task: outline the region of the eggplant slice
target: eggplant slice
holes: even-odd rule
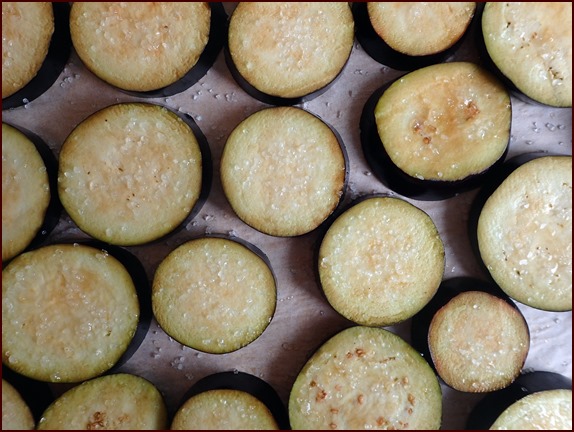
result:
[[[31,430],[35,429],[35,422],[31,411],[26,402],[17,390],[9,382],[2,379],[2,430]]]

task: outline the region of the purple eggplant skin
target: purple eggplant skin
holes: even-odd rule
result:
[[[467,420],[466,429],[473,430],[482,429],[480,430],[488,429],[505,410],[511,405],[524,397],[536,392],[561,389],[572,389],[572,380],[556,373],[545,371],[534,371],[532,372],[524,373],[520,376],[509,386],[503,389],[488,394],[476,405]]]
[[[516,155],[506,161],[495,170],[489,178],[482,186],[472,203],[470,209],[468,221],[468,232],[471,248],[485,276],[493,283],[495,283],[482,259],[479,248],[478,242],[477,231],[478,222],[483,207],[488,199],[492,194],[512,172],[522,165],[530,161],[540,157],[551,156],[564,156],[541,151]]]
[[[445,280],[444,280],[439,287],[438,291],[428,304],[418,313],[412,318],[411,335],[411,341],[412,345],[427,361],[436,372],[435,366],[432,360],[428,343],[428,337],[430,325],[433,318],[438,311],[440,309],[456,296],[464,292],[473,291],[479,291],[488,293],[501,299],[511,306],[522,316],[521,312],[514,302],[494,283],[470,277],[459,277]]]
[[[49,384],[45,382],[35,380],[20,374],[12,370],[2,363],[2,378],[13,386],[19,393],[30,409],[32,413],[35,423],[37,424],[46,408],[56,399]]]
[[[71,51],[72,44],[71,40],[69,24],[70,4],[67,2],[52,2],[54,17],[54,30],[46,58],[37,74],[27,85],[17,92],[7,98],[2,100],[2,110],[20,107],[37,98],[49,89],[57,79],[68,61]]]
[[[206,391],[224,389],[239,390],[250,394],[262,402],[269,409],[278,425],[281,430],[290,430],[289,420],[286,408],[273,387],[265,381],[253,375],[235,370],[211,374],[197,381],[185,394],[181,401],[180,406],[193,396]]]
[[[46,168],[50,191],[50,200],[46,212],[43,223],[37,234],[23,252],[32,249],[36,248],[43,244],[51,232],[59,222],[63,207],[59,199],[57,188],[58,164],[57,159],[53,152],[46,142],[38,135],[22,127],[7,123],[25,135],[34,145],[41,157]],[[3,269],[7,265],[10,260],[2,262]]]
[[[211,68],[223,46],[227,37],[227,15],[221,2],[210,2],[211,14],[210,29],[208,42],[199,58],[197,62],[184,76],[174,83],[159,89],[142,92],[131,91],[118,88],[119,91],[136,97],[147,98],[168,97],[182,92],[197,83],[207,72]]]
[[[453,181],[422,180],[408,175],[393,163],[382,143],[378,133],[375,116],[375,109],[378,102],[381,97],[394,81],[391,81],[378,89],[371,95],[364,106],[360,120],[360,139],[364,155],[372,171],[383,184],[395,192],[410,198],[427,201],[443,200],[479,187],[484,181],[497,167],[503,163],[508,151],[508,146],[498,160],[483,172],[471,175],[461,180]]]
[[[412,56],[397,51],[388,45],[376,32],[372,26],[368,13],[367,3],[358,2],[352,4],[352,10],[355,21],[356,37],[362,47],[368,55],[376,61],[391,68],[401,71],[410,71],[435,64],[449,61],[466,38],[468,34],[473,33],[477,22],[476,11],[466,31],[457,42],[450,47],[443,51],[435,54],[420,56]]]

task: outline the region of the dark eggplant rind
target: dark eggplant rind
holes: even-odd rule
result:
[[[492,176],[482,187],[471,205],[468,224],[468,230],[471,246],[486,275],[514,300],[542,310],[563,311],[571,310],[571,284],[560,285],[562,272],[571,272],[571,259],[568,255],[568,248],[560,246],[560,241],[568,241],[572,235],[566,229],[572,226],[561,222],[564,215],[560,211],[568,211],[568,203],[571,207],[571,165],[571,156],[551,154],[544,152],[534,152],[518,155],[508,160],[495,171]],[[517,262],[514,271],[518,277],[522,277],[522,267],[534,259],[542,259],[544,263],[526,291],[521,289],[521,284],[510,279],[504,270],[512,258],[519,255],[521,251],[513,247],[514,254],[509,254],[502,235],[496,243],[484,237],[482,253],[480,247],[481,216],[486,204],[493,195],[499,196],[505,192],[505,199],[493,201],[482,225],[490,223],[490,229],[481,228],[483,234],[497,230],[504,234],[509,230],[522,228],[528,230],[522,246],[531,252],[526,255],[526,262]],[[505,230],[494,222],[497,201],[502,206],[522,205],[522,209],[510,208],[505,212],[504,219],[512,218],[514,222],[505,226]],[[564,234],[550,234],[548,240],[541,234],[546,225]],[[487,254],[494,254],[496,250],[504,254],[504,259],[497,261]],[[522,214],[533,214],[529,219],[519,223],[514,220]],[[547,286],[546,294],[540,296],[536,289]],[[513,179],[521,173],[524,178],[520,180]],[[514,233],[512,241],[521,242]],[[558,266],[554,270],[550,269],[552,262]],[[541,282],[545,277],[550,277],[550,282]],[[548,256],[539,258],[539,254],[545,252]],[[537,226],[525,228],[533,222]],[[520,168],[520,173],[514,174]]]
[[[231,31],[232,23],[230,27],[230,32],[227,36],[227,43],[224,50],[225,54],[225,59],[231,74],[239,86],[249,95],[267,104],[279,106],[286,106],[298,104],[311,100],[328,90],[341,74],[351,54],[353,42],[352,34],[354,29],[348,27],[353,25],[352,15],[349,9],[349,15],[344,22],[340,22],[335,30],[342,32],[337,37],[341,45],[347,50],[344,61],[339,64],[337,74],[327,73],[321,84],[305,82],[300,83],[300,87],[297,91],[279,86],[266,91],[259,88],[241,73],[241,68],[237,66],[233,59],[230,37],[234,37]],[[290,42],[295,45],[300,43],[301,36],[299,28],[290,40],[290,35],[284,36],[281,40],[271,39],[276,46],[283,45],[285,39],[288,46]],[[289,12],[271,11],[272,15],[263,18],[268,20],[283,19],[289,19],[295,23],[295,21]],[[308,62],[317,57],[315,53],[305,53],[305,48],[298,46],[303,52],[299,62],[303,60]],[[261,7],[274,8],[290,8],[295,6],[289,3],[273,5],[261,3]],[[274,38],[269,32],[261,31],[257,25],[255,29],[257,38]],[[321,15],[326,16],[323,12],[319,10],[320,15],[313,18],[315,20],[310,27],[317,26],[321,23]],[[301,74],[301,69],[292,72],[287,79],[292,81]],[[270,75],[260,82],[278,80],[277,71],[274,75]],[[323,43],[318,51],[327,52],[325,45],[334,41],[328,40]],[[338,52],[334,51],[329,58],[330,62],[341,55]],[[239,20],[235,11],[230,18],[230,24],[234,19]],[[287,52],[276,61],[286,58],[292,59]],[[320,69],[316,64],[315,67],[309,66],[309,71],[313,71]],[[264,64],[271,65],[275,63],[265,59]],[[255,3],[251,6],[243,6],[255,8],[259,7]],[[255,70],[262,66],[255,65]],[[309,25],[306,20],[304,25]],[[249,16],[249,12],[243,15]],[[261,17],[257,15],[257,20]],[[337,5],[333,7],[341,7]]]
[[[508,386],[519,374],[527,355],[529,346],[529,332],[527,324],[521,312],[514,303],[497,285],[470,277],[459,277],[443,281],[434,297],[412,320],[411,335],[412,344],[428,361],[440,377],[450,386],[460,391],[475,392],[483,392],[495,390]],[[443,314],[448,313],[449,304],[454,298],[458,300],[450,306],[458,314],[464,314],[463,307],[471,308],[467,301],[473,301],[472,309],[476,309],[486,305],[499,313],[505,313],[515,326],[514,338],[508,337],[497,349],[507,348],[516,341],[517,358],[518,363],[511,365],[513,370],[505,370],[508,376],[504,380],[498,377],[498,373],[502,366],[497,364],[496,374],[492,374],[490,364],[483,370],[491,375],[484,375],[478,381],[470,383],[472,374],[463,375],[465,365],[477,371],[482,363],[478,359],[472,358],[471,364],[466,357],[455,371],[447,364],[437,364],[437,358],[441,358],[458,355],[453,348],[447,353],[438,352],[432,353],[431,345],[434,344],[437,351],[444,349],[444,334],[431,334],[433,321],[439,312]],[[486,349],[476,354],[478,357],[484,354],[498,356],[498,353],[487,353]],[[485,321],[484,325],[494,326],[499,324]],[[479,342],[467,341],[471,346]],[[515,351],[504,356],[509,358]],[[504,304],[496,303],[500,299]],[[497,361],[494,357],[489,362]],[[480,325],[476,324],[475,328],[479,329]],[[464,337],[470,337],[469,333]]]
[[[209,194],[212,178],[212,165],[210,149],[205,137],[191,116],[155,104],[138,102],[112,105],[89,116],[72,131],[64,143],[60,153],[58,186],[60,198],[64,207],[79,228],[96,239],[112,244],[127,246],[157,242],[185,227],[188,222],[199,213]],[[109,172],[112,168],[98,155],[99,164],[86,160],[85,152],[111,152],[116,171]],[[88,144],[90,140],[96,139],[103,131],[108,134],[107,146],[94,148]],[[112,186],[118,195],[110,200],[97,192],[109,194]],[[154,148],[163,155],[163,159],[150,157]],[[177,181],[168,182],[169,176],[178,176]],[[171,141],[160,138],[171,133]],[[152,213],[162,216],[150,219],[148,214]],[[145,215],[141,209],[143,204],[149,210]],[[172,193],[172,199],[166,201],[166,193]],[[117,215],[123,215],[124,223],[117,219]],[[138,123],[131,119],[133,115],[138,117]],[[151,195],[150,187],[154,187],[156,192]],[[147,140],[147,146],[142,146],[142,140]],[[147,197],[147,201],[141,199],[142,195]],[[162,200],[162,208],[157,208]],[[91,198],[93,206],[88,204]]]
[[[58,162],[53,152],[43,139],[36,134],[26,129],[9,125],[20,132],[33,143],[43,161],[48,177],[48,181],[50,192],[50,199],[44,215],[44,221],[34,237],[28,245],[23,250],[27,250],[35,248],[41,245],[58,223],[62,212],[62,208],[57,191],[57,182]],[[3,267],[12,257],[11,257],[3,261]]]
[[[196,350],[214,354],[222,354],[236,351],[253,342],[265,331],[272,319],[276,309],[277,283],[270,261],[260,249],[244,240],[218,234],[194,238],[177,247],[159,264],[154,276],[152,288],[152,302],[153,312],[159,324],[167,334],[179,342]],[[206,309],[212,313],[205,314]]]
[[[42,414],[47,407],[52,403],[55,398],[49,384],[45,382],[38,381],[17,373],[12,370],[4,364],[2,364],[2,379],[11,384],[18,392],[29,408],[36,424],[40,419]]]
[[[467,421],[466,428],[474,430],[482,430],[489,429],[500,415],[511,405],[529,395],[540,392],[554,390],[572,390],[572,380],[557,373],[545,371],[526,372],[520,376],[509,386],[501,390],[486,395],[473,409]]]
[[[112,74],[106,77],[107,71],[98,65],[97,61],[88,55],[86,44],[91,36],[84,38],[78,24],[73,22],[72,36],[77,51],[89,70],[96,76],[124,93],[135,96],[145,98],[167,97],[184,91],[196,83],[204,76],[214,63],[225,42],[227,31],[227,15],[221,2],[207,3],[210,11],[209,26],[206,43],[201,52],[197,52],[197,61],[186,72],[180,64],[172,66],[179,71],[180,78],[175,81],[159,76],[154,83],[147,78],[153,76],[151,72],[147,74],[146,83],[139,85],[140,90],[129,81],[117,78]],[[163,46],[167,49],[171,49],[170,42],[173,46],[173,40],[166,36],[167,42],[161,38]],[[164,30],[168,32],[168,25],[164,21],[157,33],[158,37]],[[160,17],[159,13],[150,12],[153,17]],[[72,8],[72,20],[77,17]],[[136,29],[139,29],[140,22],[136,21]],[[144,49],[143,46],[138,46],[133,49]],[[101,36],[105,38],[105,29]],[[142,52],[142,57],[145,57],[145,52]],[[100,61],[104,59],[103,54]],[[165,66],[158,64],[154,66]],[[97,28],[96,33],[101,29]],[[158,49],[159,45],[153,48]]]
[[[352,10],[355,21],[356,35],[357,39],[367,54],[379,63],[400,71],[409,71],[435,64],[444,62],[449,60],[464,41],[473,26],[476,19],[476,13],[473,13],[472,17],[466,29],[460,36],[458,40],[449,47],[433,54],[421,55],[409,55],[394,49],[381,38],[374,29],[369,16],[367,3],[353,3]]]
[[[571,56],[572,26],[567,23],[572,21],[572,3],[525,4],[488,2],[478,15],[481,27],[477,40],[478,50],[482,63],[504,83],[514,96],[526,103],[539,106],[572,107],[572,79],[571,66],[568,74],[566,57],[568,47],[570,47],[570,66]],[[505,47],[502,39],[511,39],[512,35],[516,37],[515,45]],[[531,46],[540,47],[538,52],[550,53],[541,55],[532,54]],[[548,81],[551,85],[551,91],[545,86]],[[569,14],[567,9],[555,10],[559,7],[564,8],[570,7]],[[566,89],[560,91],[559,87],[566,84]],[[485,31],[488,36],[489,42],[485,40]],[[571,32],[563,36],[560,32]],[[519,22],[513,22],[515,18],[519,18]],[[557,47],[561,42],[565,47]],[[529,17],[533,22],[526,22]],[[526,71],[521,74],[521,67]],[[525,61],[531,64],[522,65]],[[547,13],[548,19],[543,21]],[[495,27],[497,19],[499,27]],[[487,44],[491,44],[490,51]],[[520,18],[525,19],[520,23]],[[496,50],[501,50],[500,55]]]
[[[10,109],[25,105],[40,96],[50,88],[61,74],[69,58],[72,45],[69,26],[69,20],[70,6],[68,2],[52,2],[54,17],[54,32],[51,39],[47,55],[40,69],[34,78],[20,90],[8,97],[2,100],[2,109]]]
[[[266,234],[281,237],[294,237],[310,233],[322,225],[342,203],[348,180],[349,168],[348,156],[340,135],[334,128],[312,113],[297,107],[271,107],[254,113],[237,125],[228,138],[222,154],[220,172],[224,193],[234,211],[242,221],[257,230]],[[314,140],[305,139],[307,132]],[[244,196],[252,196],[253,200],[245,200]],[[268,124],[275,124],[272,130],[268,128]]]
[[[143,265],[127,250],[99,242],[82,241],[77,243],[61,243],[42,247],[18,256],[3,271],[3,362],[19,373],[38,380],[54,383],[74,383],[98,376],[121,366],[135,353],[147,334],[152,317],[149,285]],[[43,286],[43,291],[55,298],[50,309],[43,307],[45,303],[38,299],[38,304],[30,305],[24,300],[15,301],[14,296],[27,287],[33,286],[30,276],[31,272],[37,277],[44,275],[54,282]],[[47,342],[41,347],[29,348],[31,331],[45,338]],[[23,326],[10,329],[7,324],[13,325],[10,316],[18,316]],[[90,289],[93,283],[99,283],[98,292]],[[114,287],[113,300],[109,299],[112,283]],[[109,319],[109,314],[113,314],[114,320]],[[23,357],[24,352],[33,353]]]
[[[503,163],[508,151],[508,146],[510,139],[510,120],[511,114],[510,99],[508,96],[508,112],[504,116],[509,118],[507,124],[501,132],[506,134],[507,138],[504,150],[499,152],[498,157],[480,172],[470,173],[458,180],[447,180],[420,178],[409,174],[394,163],[381,140],[375,115],[379,101],[390,87],[394,84],[400,82],[412,74],[433,68],[442,67],[442,65],[432,65],[427,68],[421,69],[402,76],[393,81],[382,86],[371,95],[365,104],[360,119],[360,139],[364,155],[373,172],[381,182],[392,190],[404,196],[419,200],[442,200],[479,187],[497,167]],[[479,109],[472,103],[465,107],[470,110],[470,117],[480,113]],[[465,63],[448,63],[449,67],[456,67]],[[420,125],[417,122],[413,129],[420,134],[416,128]],[[453,110],[451,115],[460,115],[460,113]],[[420,157],[411,154],[411,159]],[[476,71],[486,72],[477,67]],[[496,86],[496,81],[490,81]]]
[[[290,429],[289,420],[286,408],[275,390],[270,384],[260,378],[245,372],[235,370],[216,373],[206,376],[198,381],[186,392],[181,401],[180,406],[182,406],[188,399],[201,393],[213,390],[235,390],[247,393],[256,398],[264,404],[273,416],[277,424],[281,430],[286,430]]]

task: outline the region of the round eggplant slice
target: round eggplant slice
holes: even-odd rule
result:
[[[475,14],[476,2],[454,2],[426,3],[404,2],[368,2],[368,3],[353,3],[353,14],[355,18],[357,38],[367,53],[378,62],[398,70],[411,70],[442,62],[452,55],[462,40]]]
[[[317,228],[334,212],[344,193],[347,177],[346,154],[337,133],[317,117],[302,109],[291,107],[276,107],[262,110],[251,115],[234,129],[226,142],[221,159],[221,179],[224,192],[234,211],[245,223],[266,234],[287,237],[305,234]]]
[[[2,262],[8,261],[32,245],[36,245],[45,239],[58,222],[61,210],[61,206],[56,192],[57,162],[50,148],[37,136],[28,131],[24,132],[9,125],[2,123]]]
[[[361,200],[339,216],[328,229],[320,245],[318,261],[318,268],[321,286],[328,301],[335,310],[348,319],[358,324],[370,326],[386,326],[395,324],[410,318],[424,307],[431,299],[440,285],[445,266],[444,247],[436,227],[430,217],[421,210],[401,199],[376,196]]]
[[[482,35],[487,55],[497,70],[509,80],[515,88],[532,100],[547,105],[558,107],[572,107],[572,2],[527,3],[513,2],[487,2],[482,17]]]
[[[200,208],[208,193],[210,184],[210,158],[205,139],[190,117],[183,118],[161,106],[141,103],[125,103],[111,106],[97,112],[79,124],[71,133],[62,146],[59,162],[58,191],[64,208],[79,228],[96,239],[112,244],[123,245],[136,245],[154,241],[172,232]]]
[[[69,390],[63,394],[50,405],[43,414],[38,424],[38,430],[91,430],[95,429],[118,430],[164,430],[168,427],[167,410],[162,395],[152,383],[138,376],[127,374],[112,374],[87,381]]]
[[[156,270],[152,288],[152,304],[155,317],[165,332],[183,344],[198,350],[215,354],[231,352],[241,348],[258,338],[270,323],[276,308],[276,281],[268,261],[261,251],[246,242],[214,237],[208,237],[192,240],[178,247],[165,258]]]
[[[494,391],[508,386],[518,377],[526,359],[530,342],[529,331],[526,321],[517,307],[496,285],[472,278],[462,277],[444,281],[433,299],[412,319],[412,345],[426,357],[446,384],[459,391],[476,393]]]
[[[403,195],[418,199],[443,199],[479,186],[489,172],[504,160],[510,138],[511,108],[509,95],[501,83],[485,70],[471,63],[455,62],[430,66],[410,73],[377,90],[366,103],[361,119],[361,141],[366,158],[375,173],[386,186]]]
[[[470,219],[471,238],[475,236],[480,256],[492,278],[511,298],[534,308],[551,311],[572,311],[572,156],[542,156],[533,154],[521,156],[508,162],[488,187],[477,196],[472,212],[479,217]]]
[[[442,397],[438,379],[424,359],[400,337],[383,329],[368,327],[355,327],[341,331],[328,341],[309,359],[298,376],[290,393],[289,406],[290,423],[293,429],[349,429],[353,430],[374,428],[397,429],[438,429],[441,423]]]
[[[116,364],[128,350],[131,343],[141,343],[141,337],[134,338],[139,322],[144,323],[133,278],[127,268],[107,250],[76,244],[58,244],[44,247],[19,255],[2,272],[2,362],[18,373],[40,381],[69,383],[82,381],[102,374]]]
[[[35,422],[31,410],[18,391],[8,382],[2,379],[2,430],[31,430],[35,429]]]
[[[512,384],[506,388],[489,394],[476,405],[469,417],[467,424],[467,429],[471,429],[542,430],[572,430],[572,383],[570,379],[556,373],[550,372],[534,371],[522,375]]]
[[[69,56],[71,48],[71,42],[68,21],[70,7],[68,3],[32,2],[28,3],[20,2],[2,2],[2,110],[13,108],[26,104],[39,96],[49,89],[56,80],[64,68]]]
[[[73,4],[70,16],[70,25],[73,44],[79,56],[89,70],[107,83],[136,96],[151,97],[169,96],[185,90],[199,80],[211,66],[225,41],[226,16],[221,4],[211,4],[204,2],[172,3],[133,3],[80,2]]]
[[[7,430],[16,429],[16,427],[8,427],[3,425],[8,424],[15,420],[24,418],[28,420],[28,411],[31,415],[32,429],[34,429],[41,416],[44,411],[54,400],[54,395],[51,388],[52,384],[35,380],[14,372],[4,364],[2,365],[3,399],[3,407],[2,411],[3,419],[3,424],[2,430]],[[5,384],[14,389],[6,389]],[[5,404],[15,404],[13,408],[9,405]],[[17,399],[14,394],[14,390],[18,396]]]
[[[172,429],[187,430],[200,428],[205,429],[234,430],[243,429],[255,430],[260,429],[289,429],[288,417],[284,406],[274,389],[266,382],[252,375],[237,371],[212,374],[195,383],[184,397],[185,401],[176,413],[171,426]]]
[[[240,86],[250,95],[266,103],[278,105],[289,105],[312,99],[325,91],[340,73],[345,65],[352,50],[354,38],[354,22],[350,7],[345,3],[330,2],[324,3],[308,3],[286,2],[277,3],[259,2],[247,2],[238,4],[230,19],[226,59],[232,74]]]

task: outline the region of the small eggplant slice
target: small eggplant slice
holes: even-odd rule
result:
[[[511,111],[510,96],[501,83],[483,68],[468,62],[455,62],[430,66],[410,73],[375,91],[364,107],[360,126],[361,140],[366,159],[382,182],[394,191],[411,198],[422,199],[444,199],[479,186],[494,167],[502,163],[506,154],[510,138]]]
[[[402,199],[380,196],[368,196],[355,203],[335,219],[324,235],[320,245],[317,265],[322,290],[332,307],[343,316],[356,323],[368,326],[386,326],[396,324],[411,317],[423,308],[432,298],[439,286],[444,272],[444,247],[438,232],[431,218],[421,210]]]
[[[60,152],[58,190],[64,208],[80,229],[98,240],[122,246],[142,244],[157,240],[172,232],[200,209],[209,191],[211,172],[209,149],[204,138],[191,118],[180,116],[158,105],[142,103],[123,103],[104,108],[87,118],[74,129],[65,141]]]
[[[554,372],[534,371],[522,375],[512,384],[507,388],[488,394],[478,403],[469,416],[467,423],[467,429],[516,430],[572,430],[572,383],[570,379]]]
[[[2,380],[2,430],[31,430],[35,429],[35,423],[34,418],[30,409],[26,402],[16,388],[14,388],[8,381]]]
[[[276,308],[276,281],[269,262],[260,250],[246,242],[216,237],[205,237],[188,241],[169,254],[161,263],[155,273],[152,289],[152,304],[155,317],[164,331],[183,344],[201,351],[218,354],[235,351],[252,342],[260,336],[270,323]]]
[[[131,343],[140,345],[144,335],[137,332],[139,325],[149,326],[149,316],[145,316],[145,308],[141,308],[137,288],[145,279],[140,264],[138,277],[132,276],[134,267],[122,265],[123,256],[113,257],[113,248],[105,249],[92,247],[75,243],[46,246],[20,255],[10,262],[2,273],[2,362],[18,373],[37,380],[56,383],[74,383],[100,375],[114,366],[130,348]]]
[[[432,3],[412,2],[368,2],[368,3],[353,3],[353,13],[355,18],[357,38],[367,53],[378,62],[398,70],[412,70],[442,62],[452,56],[462,41],[475,15],[476,2],[436,2]]]
[[[51,150],[43,140],[31,132],[2,123],[2,262],[8,261],[29,247],[38,246],[58,223],[61,211],[61,205],[58,198],[56,181],[57,175],[57,161]]]
[[[191,387],[184,397],[184,401],[176,413],[171,426],[172,430],[209,429],[232,430],[246,429],[251,430],[265,429],[274,430],[279,429],[284,430],[289,429],[288,416],[284,406],[274,389],[269,384],[257,377],[243,372],[235,371],[217,373],[204,377]]]
[[[492,278],[511,298],[534,308],[551,311],[568,311],[572,310],[572,157],[535,154],[525,154],[509,160],[499,172],[477,197],[472,210],[469,224],[471,237],[476,244],[479,256]]]
[[[72,45],[70,36],[69,23],[70,5],[66,2],[31,2],[27,3],[19,2],[2,2],[2,53],[2,109],[9,109],[24,105],[38,97],[49,89],[59,76],[68,60]]]
[[[506,78],[512,87],[532,101],[556,107],[572,107],[572,2],[525,3],[515,2],[487,2],[482,15],[482,42],[485,49],[486,59],[491,61],[491,66]]]
[[[230,70],[240,86],[250,95],[267,103],[277,105],[292,105],[315,97],[324,92],[340,73],[345,65],[353,48],[354,32],[354,22],[350,7],[345,3],[308,3],[286,2],[275,3],[261,2],[244,2],[238,4],[230,18],[227,50],[226,57]]]
[[[152,383],[138,376],[124,373],[108,375],[86,381],[64,393],[51,404],[43,414],[38,424],[38,430],[92,430],[96,429],[115,430],[164,430],[168,427],[167,409],[161,393]]]
[[[104,81],[126,92],[143,97],[165,97],[185,90],[202,77],[213,63],[225,40],[225,13],[221,4],[211,4],[204,2],[174,3],[128,3],[81,2],[73,4],[70,16],[70,25],[73,44],[80,58],[89,70]]]
[[[289,406],[290,423],[294,430],[343,429],[355,430],[376,428],[395,429],[438,429],[441,423],[442,405],[441,389],[437,378],[429,365],[414,349],[398,336],[381,328],[365,327],[352,327],[341,332],[331,338],[316,351],[301,370],[290,393]]]
[[[270,235],[288,237],[306,234],[320,226],[335,210],[341,201],[347,181],[347,157],[339,135],[329,126],[316,116],[302,109],[293,107],[273,107],[256,112],[240,123],[231,133],[225,145],[221,160],[221,177],[224,193],[238,217],[257,230]]]
[[[412,323],[412,336],[413,346],[421,352],[429,361],[446,384],[459,391],[476,393],[494,391],[508,386],[518,377],[526,359],[530,343],[529,331],[526,321],[517,307],[500,288],[491,283],[472,278],[462,277],[444,281],[435,296],[421,312],[414,317]]]

